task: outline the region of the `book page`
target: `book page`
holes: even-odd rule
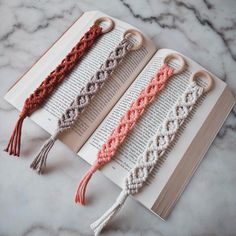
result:
[[[128,172],[134,165],[139,157],[144,151],[149,140],[154,135],[177,100],[187,87],[190,76],[195,70],[203,69],[200,65],[185,57],[188,65],[188,69],[179,75],[172,76],[167,85],[161,93],[156,97],[155,101],[151,104],[118,150],[112,161],[101,169],[106,176],[122,188],[124,179]],[[156,167],[148,181],[147,185],[134,197],[148,208],[152,207],[165,185],[194,138],[206,119],[209,113],[216,103],[226,86],[225,83],[213,76],[214,80],[214,89],[208,94],[202,96],[191,115],[188,119],[190,122],[179,130],[178,134],[174,142],[169,149],[160,165]],[[161,49],[154,55],[152,59],[118,102],[106,118],[100,125],[79,152],[78,155],[91,164],[96,159],[96,155],[99,149],[116,126],[123,115],[131,105],[132,101],[137,98],[141,91],[149,82],[153,76],[161,66],[164,56],[173,51],[168,49]],[[173,61],[169,64],[176,69],[178,66],[177,61]]]
[[[109,55],[112,50],[117,46],[122,39],[125,31],[133,27],[116,19],[112,18],[115,23],[115,28],[108,33],[102,35],[95,44],[78,63],[73,70],[57,88],[54,92],[41,108],[35,112],[31,117],[35,122],[47,131],[52,134],[55,130],[57,126],[57,120],[70,104],[82,88],[93,75]],[[153,43],[145,36],[144,44],[142,48],[136,51],[131,51],[124,60],[118,67],[115,72],[95,97],[92,102],[80,116],[76,124],[71,131],[65,133],[61,138],[72,150],[77,151],[83,144],[103,119],[146,64],[154,53],[156,49]],[[91,26],[96,19],[106,15],[100,12],[95,11],[84,13],[53,46],[23,77],[8,93],[5,98],[16,107],[20,110],[22,108],[24,101],[44,79],[62,60],[83,35]]]

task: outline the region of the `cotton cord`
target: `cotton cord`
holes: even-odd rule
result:
[[[7,146],[8,147],[4,150],[11,155],[18,156],[20,155],[21,137],[21,132],[24,119],[28,116],[32,115],[32,113],[38,109],[52,93],[59,83],[60,83],[64,80],[66,76],[73,68],[76,64],[83,56],[94,43],[98,37],[102,34],[102,29],[98,24],[94,24],[84,35],[71,51],[62,61],[56,68],[56,69],[51,72],[34,92],[25,100],[24,105],[19,117]]]
[[[116,127],[108,138],[106,143],[102,145],[101,149],[99,151],[95,162],[84,176],[81,181],[78,187],[76,194],[75,201],[85,206],[85,194],[87,185],[92,176],[95,171],[110,161],[115,154],[118,148],[123,142],[127,136],[130,131],[131,131],[150,103],[152,103],[154,99],[157,95],[165,86],[168,80],[173,74],[173,69],[166,64],[164,64],[159,70],[155,76],[154,76],[146,87],[146,88],[142,90],[138,98],[133,102],[128,110],[125,114],[121,119],[117,127]]]
[[[91,227],[94,232],[96,236],[100,233],[103,228],[109,221],[120,209],[124,203],[128,195],[132,194],[136,194],[142,188],[145,183],[151,172],[157,164],[161,156],[163,156],[169,146],[174,139],[178,130],[184,122],[187,117],[196,103],[203,93],[203,88],[194,81],[188,85],[186,90],[178,100],[174,106],[168,114],[165,120],[158,130],[154,137],[150,140],[144,152],[140,157],[135,165],[130,171],[126,177],[124,187],[116,201],[109,210],[103,214],[100,218],[91,225]]]
[[[111,75],[122,61],[132,47],[133,44],[128,40],[124,38],[118,45],[110,54],[106,60],[91,78],[86,85],[82,88],[80,92],[69,107],[66,110],[58,121],[58,125],[57,129],[52,137],[50,137],[48,141],[43,145],[39,153],[36,157],[32,163],[30,167],[35,170],[41,175],[46,167],[46,162],[48,154],[50,150],[53,146],[59,134],[71,128],[76,122],[79,116],[85,109],[89,105],[91,101],[99,91],[107,80],[109,79]]]

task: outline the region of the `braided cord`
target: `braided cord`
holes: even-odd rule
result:
[[[128,174],[125,179],[125,183],[123,189],[113,205],[97,220],[92,224],[90,226],[96,235],[98,235],[110,220],[121,208],[125,202],[129,194],[133,194],[137,193],[142,188],[149,176],[149,175],[174,139],[177,132],[193,108],[197,101],[203,93],[203,88],[197,85],[195,81],[190,83],[186,90],[168,114],[165,120],[158,130],[156,134],[149,142],[144,153],[140,157],[135,165]]]
[[[57,86],[59,84],[64,80],[66,76],[73,68],[76,64],[94,43],[97,38],[102,34],[102,29],[99,25],[94,24],[84,35],[76,45],[75,45],[71,51],[54,70],[50,73],[33,93],[25,100],[24,105],[14,129],[5,151],[9,152],[10,155],[18,156],[20,155],[21,135],[22,127],[24,119],[29,116],[43,104],[45,100],[49,97]]]
[[[157,95],[164,87],[168,80],[173,74],[173,69],[166,64],[164,64],[159,70],[146,87],[146,88],[142,90],[138,98],[133,102],[128,110],[125,114],[121,119],[117,127],[116,127],[108,138],[107,143],[103,144],[97,155],[97,158],[95,162],[84,176],[81,181],[77,190],[75,201],[81,204],[85,205],[85,193],[88,182],[95,171],[110,161],[115,154],[118,148],[124,141],[128,134],[133,128],[146,109],[147,109],[148,105],[152,103],[154,99]]]
[[[195,81],[188,86],[186,90],[169,113],[167,117],[159,129],[156,134],[149,142],[146,149],[143,154],[138,160],[136,164],[129,173],[125,180],[125,184],[124,191],[128,194],[132,194],[137,193],[139,189],[143,186],[149,175],[157,163],[159,159],[163,156],[169,146],[174,139],[177,132],[191,111],[193,107],[203,92],[203,88],[197,85]]]
[[[160,69],[156,75],[150,82],[144,90],[142,90],[138,98],[133,102],[128,110],[125,114],[121,119],[117,127],[113,130],[111,134],[108,138],[105,144],[103,144],[97,155],[97,161],[100,166],[105,164],[110,161],[115,154],[118,148],[123,142],[127,136],[129,132],[133,129],[138,120],[142,115],[147,108],[153,101],[157,95],[164,87],[167,81],[173,74],[173,69],[166,64],[164,64]]]
[[[58,128],[57,132],[60,133],[64,131],[71,128],[75,123],[80,113],[82,113],[100,89],[109,78],[114,71],[123,60],[129,51],[133,44],[126,39],[123,39],[118,45],[110,54],[106,60],[88,82],[85,87],[83,87],[78,95],[64,113],[58,121]]]
[[[75,45],[71,51],[62,61],[47,77],[34,92],[30,97],[26,99],[24,107],[26,110],[28,116],[29,116],[44,103],[45,99],[51,94],[58,84],[62,82],[67,74],[72,70],[77,63],[79,59],[83,56],[94,43],[97,38],[102,34],[102,28],[97,25],[93,25],[84,35],[79,42]]]
[[[37,170],[41,175],[46,167],[46,163],[47,157],[49,152],[53,146],[58,135],[63,132],[71,128],[76,122],[80,114],[82,113],[104,84],[111,76],[111,75],[123,60],[129,51],[132,46],[132,43],[126,39],[123,39],[114,50],[110,53],[108,57],[98,70],[81,90],[70,106],[69,106],[58,121],[58,126],[53,136],[50,137],[48,141],[44,144],[39,153],[34,160],[31,165],[31,169]]]

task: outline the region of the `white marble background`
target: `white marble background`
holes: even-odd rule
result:
[[[228,83],[235,94],[236,90],[236,1],[204,0],[181,1],[177,0],[112,0],[87,1],[69,0],[52,1],[46,0],[0,0],[0,177],[0,236],[25,235],[55,236],[92,235],[89,225],[107,209],[115,199],[119,190],[98,172],[90,185],[90,194],[94,196],[89,206],[83,207],[74,204],[73,199],[75,188],[82,174],[87,168],[87,164],[78,159],[70,150],[58,142],[52,154],[59,159],[49,158],[48,169],[53,171],[44,176],[38,176],[29,169],[32,158],[49,135],[29,120],[24,123],[22,158],[12,158],[2,151],[6,144],[18,114],[14,108],[4,101],[3,97],[7,90],[70,25],[83,11],[97,9],[128,22],[136,26],[153,38],[158,46],[175,49],[197,61]],[[236,109],[234,108],[210,149],[206,157],[173,211],[167,222],[162,221],[131,199],[127,201],[126,205],[119,214],[104,231],[103,235],[149,235],[166,236],[173,235],[177,236],[236,235]]]

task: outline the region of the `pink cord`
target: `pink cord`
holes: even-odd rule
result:
[[[131,105],[129,109],[126,113],[121,119],[117,127],[116,127],[108,138],[107,143],[103,144],[97,155],[97,159],[88,171],[84,176],[79,185],[77,191],[75,199],[76,203],[78,202],[83,205],[85,205],[85,194],[87,185],[93,173],[111,160],[111,159],[115,154],[118,148],[123,142],[129,133],[135,125],[148,106],[154,99],[157,95],[164,87],[168,80],[173,74],[173,69],[166,64],[164,64],[159,70],[149,83],[146,88],[142,90],[139,96]]]

